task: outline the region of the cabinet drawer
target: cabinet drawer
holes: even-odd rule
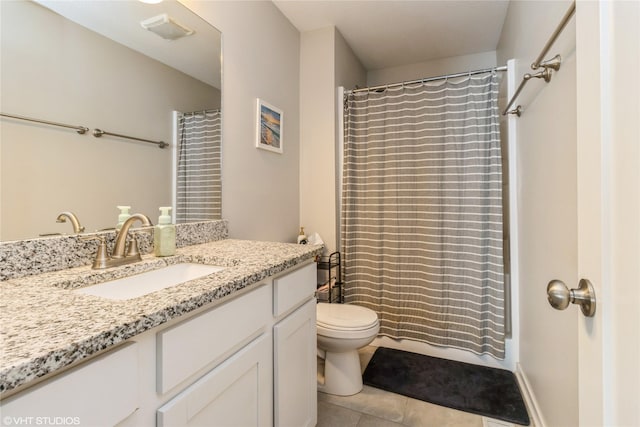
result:
[[[139,406],[138,383],[138,351],[136,343],[128,343],[121,347],[48,380],[2,402],[0,410],[4,424],[76,425],[85,426],[99,426],[116,425],[134,412]]]
[[[273,314],[277,317],[297,307],[315,293],[317,275],[316,268],[316,263],[311,263],[292,272],[274,279],[274,299]]]
[[[157,338],[158,375],[157,388],[158,393],[165,393],[200,370],[215,362],[219,362],[262,333],[271,317],[271,287],[267,285],[262,286],[198,316],[158,333]]]

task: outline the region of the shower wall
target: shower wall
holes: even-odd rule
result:
[[[367,86],[373,86],[418,79],[426,77],[443,75],[471,70],[483,69],[497,66],[495,51],[486,52],[445,58],[407,65],[376,70],[367,71]]]

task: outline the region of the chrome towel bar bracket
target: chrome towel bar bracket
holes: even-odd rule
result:
[[[568,22],[574,14],[576,9],[576,3],[577,2],[573,1],[565,14],[536,59],[531,65],[531,69],[535,70],[541,67],[543,58],[545,57],[557,38],[564,29]]]
[[[561,56],[558,54],[552,58],[541,63],[540,64],[538,68],[542,67],[546,69],[552,69],[556,71],[560,70],[561,62]]]

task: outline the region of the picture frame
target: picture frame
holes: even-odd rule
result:
[[[283,111],[259,98],[257,98],[257,105],[256,146],[257,148],[282,154],[283,152]]]

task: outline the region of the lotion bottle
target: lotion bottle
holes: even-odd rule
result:
[[[157,225],[154,228],[154,255],[158,257],[167,256],[171,256],[175,254],[176,246],[176,232],[175,225],[171,223],[171,214],[170,216],[171,207],[159,207],[161,214],[159,217]]]

